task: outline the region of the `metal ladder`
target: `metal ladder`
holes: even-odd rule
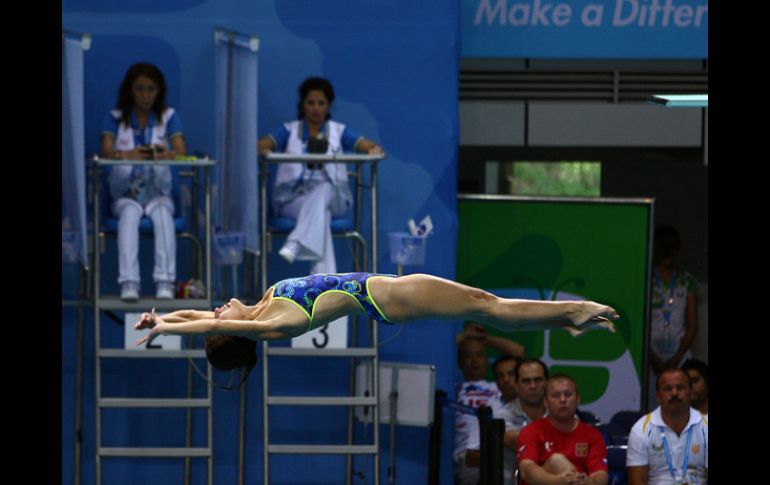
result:
[[[263,484],[269,485],[269,460],[271,454],[326,454],[347,455],[347,483],[351,484],[352,472],[352,456],[357,455],[373,455],[374,463],[374,484],[379,485],[380,458],[379,453],[379,409],[378,405],[379,373],[374,371],[379,364],[377,326],[376,322],[369,321],[372,339],[372,346],[340,349],[311,349],[269,346],[267,341],[263,341],[263,453],[264,465]],[[351,372],[350,396],[277,396],[269,394],[269,357],[349,357],[351,361]],[[279,445],[270,443],[269,407],[278,405],[309,406],[348,406],[348,445],[307,445],[303,444]],[[356,405],[372,408],[373,440],[371,444],[353,444],[353,412]],[[372,380],[369,387],[372,391],[370,396],[352,396],[354,389],[355,360],[361,358],[371,359],[370,376]],[[353,329],[357,328],[357,323],[353,323]],[[353,341],[357,341],[354,332]]]
[[[373,485],[380,485],[379,426],[380,422],[378,401],[379,379],[378,364],[378,330],[376,321],[368,320],[371,338],[370,347],[356,347],[340,349],[312,349],[270,346],[266,340],[262,343],[263,357],[263,485],[270,485],[270,454],[320,454],[347,455],[347,472],[346,483],[350,485],[352,481],[352,456],[373,455]],[[349,396],[277,396],[269,394],[269,357],[301,358],[306,357],[347,357],[351,359],[349,390]],[[282,405],[303,406],[348,406],[347,445],[316,445],[300,444],[282,445],[270,443],[269,407]],[[260,189],[262,246],[263,252],[261,262],[262,292],[267,291],[267,254],[268,250],[267,211],[267,194],[268,164],[303,161],[356,163],[357,168],[355,227],[360,232],[364,163],[370,163],[370,173],[369,184],[371,200],[371,239],[369,259],[373,272],[377,273],[377,163],[383,157],[368,155],[299,155],[271,154],[260,162]],[[372,409],[373,441],[369,444],[353,444],[354,410],[358,405]],[[371,359],[370,396],[354,396],[356,359]],[[353,316],[351,342],[356,343],[359,320],[364,320],[365,316]],[[363,260],[362,271],[367,271],[367,248],[361,256]],[[354,252],[354,263],[358,269],[358,258]]]
[[[176,300],[177,305],[169,305],[167,301],[145,299],[131,305],[126,304],[117,299],[97,299],[94,307],[96,350],[95,379],[96,408],[96,484],[101,485],[101,461],[103,457],[161,457],[208,458],[208,485],[213,484],[213,455],[212,451],[213,431],[212,387],[207,385],[206,398],[191,398],[191,371],[188,367],[188,398],[153,398],[107,397],[102,395],[101,374],[101,359],[118,358],[126,359],[141,358],[168,359],[206,358],[204,350],[191,349],[175,350],[133,350],[114,348],[100,348],[100,316],[101,310],[128,311],[139,311],[147,305],[153,305],[157,308],[170,311],[183,308],[190,308],[189,300]],[[186,447],[102,447],[102,424],[101,413],[104,408],[178,408],[187,410]],[[207,447],[190,447],[191,433],[191,410],[203,408],[207,410]],[[185,483],[189,483],[189,459],[185,468]],[[212,366],[207,365],[207,379],[212,380]],[[195,308],[211,308],[201,306]]]
[[[206,297],[199,299],[182,299],[168,300],[142,299],[133,303],[122,302],[117,296],[103,296],[101,292],[100,221],[101,217],[99,194],[100,168],[106,165],[147,163],[146,161],[102,160],[95,158],[93,162],[93,177],[91,183],[93,199],[93,290],[95,337],[95,375],[96,485],[102,485],[102,457],[176,457],[185,458],[185,484],[190,482],[190,458],[207,458],[208,484],[213,485],[213,428],[212,387],[207,385],[206,398],[192,398],[192,368],[188,365],[187,398],[154,398],[108,397],[102,395],[101,370],[102,359],[120,358],[125,359],[143,358],[164,359],[206,359],[205,351],[194,349],[172,350],[134,350],[115,348],[101,348],[101,311],[141,312],[153,307],[162,311],[171,311],[188,308],[209,310],[212,303],[210,249],[211,245],[210,214],[210,167],[216,163],[212,160],[173,162],[179,165],[191,165],[205,168],[205,233]],[[186,447],[102,447],[102,409],[108,408],[138,409],[143,408],[178,408],[187,410],[186,433]],[[192,419],[192,409],[207,409],[207,445],[202,447],[191,447]],[[212,367],[207,363],[207,380],[212,380]]]

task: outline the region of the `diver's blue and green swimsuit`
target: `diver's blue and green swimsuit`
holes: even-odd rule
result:
[[[272,286],[273,290],[273,299],[283,300],[291,302],[298,306],[310,319],[309,328],[312,328],[314,305],[317,299],[323,294],[332,292],[346,294],[354,298],[369,318],[380,322],[391,323],[372,297],[369,292],[368,283],[372,278],[381,277],[395,277],[397,275],[365,273],[344,273],[342,274],[318,274],[282,280]]]

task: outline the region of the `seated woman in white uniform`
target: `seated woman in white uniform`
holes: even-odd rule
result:
[[[487,324],[506,332],[525,330],[562,328],[577,336],[592,328],[604,328],[614,332],[615,328],[611,321],[620,317],[613,308],[591,301],[544,301],[500,298],[483,290],[427,274],[414,274],[400,277],[367,273],[347,273],[343,274],[322,274],[284,280],[270,287],[256,305],[248,306],[235,299],[212,311],[180,310],[159,317],[154,311],[142,315],[134,329],[150,329],[149,333],[137,341],[138,346],[160,335],[206,335],[206,354],[212,365],[221,370],[245,368],[248,373],[256,364],[256,343],[261,340],[291,339],[343,316],[362,314],[382,323],[400,323],[418,319],[465,319]]]
[[[112,167],[108,177],[113,213],[119,218],[118,231],[119,275],[118,282],[121,286],[121,299],[134,302],[139,298],[140,276],[138,255],[139,249],[139,225],[144,214],[152,220],[155,246],[153,278],[156,284],[156,299],[172,299],[176,274],[176,237],[173,217],[174,205],[172,198],[172,174],[169,165],[118,165]],[[166,83],[164,75],[154,64],[136,63],[128,69],[120,86],[117,107],[106,116],[102,130],[100,154],[104,158],[134,160],[172,159],[177,155],[186,155],[186,148],[180,118],[174,109],[166,105]]]
[[[296,219],[296,225],[289,235],[279,254],[290,263],[299,260],[312,261],[310,273],[335,273],[337,269],[330,226],[332,217],[342,217],[351,209],[352,197],[348,184],[347,167],[345,163],[283,163],[278,166],[272,197],[274,211],[278,216]],[[345,151],[369,154],[383,154],[383,149],[379,145],[359,135],[344,124],[331,120],[330,110],[335,97],[334,89],[327,79],[312,77],[305,80],[299,88],[298,120],[286,123],[258,141],[258,151],[262,155],[273,151],[292,154],[318,153],[331,155]]]

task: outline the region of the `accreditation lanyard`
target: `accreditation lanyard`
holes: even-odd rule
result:
[[[665,427],[659,426],[669,471],[675,483],[682,483],[676,481],[676,474],[670,449],[665,432]],[[688,430],[686,443],[684,451],[684,455],[682,469],[682,481],[685,478],[688,466],[690,446],[691,446],[692,432],[694,426],[690,426]]]
[[[676,284],[676,272],[674,271],[671,278],[668,298],[664,300],[663,311],[664,324],[667,328],[670,324],[674,300],[674,295]],[[661,297],[664,293],[664,288],[662,279],[656,270],[655,272],[656,287],[660,290]]]
[[[143,145],[151,145],[153,140],[152,134],[155,126],[155,116],[154,112],[149,115],[147,124],[143,129],[139,127],[139,123],[136,115],[132,110],[131,116],[132,124],[132,128],[134,132],[134,143],[136,148]]]

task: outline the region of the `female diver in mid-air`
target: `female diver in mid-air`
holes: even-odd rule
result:
[[[501,298],[483,290],[427,274],[414,274],[399,277],[367,273],[348,273],[344,274],[321,274],[283,280],[270,287],[256,305],[248,306],[235,299],[212,311],[180,310],[160,316],[153,312],[143,314],[134,329],[150,329],[149,333],[137,341],[137,346],[150,341],[159,335],[206,335],[206,354],[212,365],[222,371],[244,367],[247,372],[256,365],[256,342],[262,340],[291,339],[347,315],[365,314],[370,318],[383,323],[398,323],[419,319],[464,319],[487,324],[506,332],[563,328],[575,336],[595,327],[616,331],[611,321],[619,317],[614,308],[591,301],[545,301]]]

